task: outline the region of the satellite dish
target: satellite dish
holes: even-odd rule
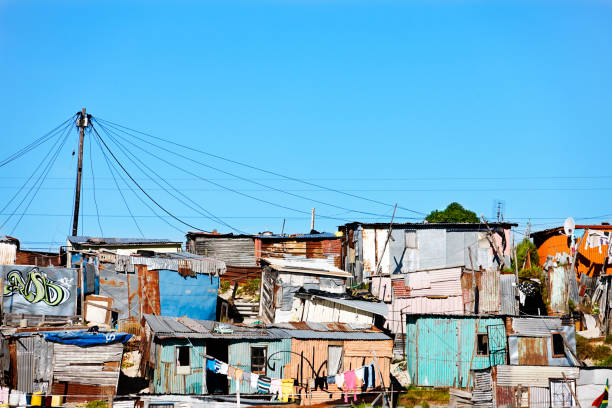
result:
[[[574,219],[571,217],[569,217],[565,220],[564,225],[564,233],[569,236],[572,236],[574,232],[575,228],[576,225]]]

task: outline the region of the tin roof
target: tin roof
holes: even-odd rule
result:
[[[352,274],[336,267],[330,264],[327,260],[315,258],[299,260],[294,259],[272,258],[262,258],[262,260],[276,270],[286,272],[292,272],[314,274],[341,277],[352,277]]]
[[[328,232],[301,234],[300,233],[294,234],[236,234],[230,233],[226,234],[201,232],[195,231],[189,231],[186,235],[187,239],[192,239],[196,237],[213,238],[211,239],[220,238],[256,238],[264,240],[306,240],[329,239],[341,239],[341,236],[337,236],[333,233]]]
[[[386,304],[381,302],[373,302],[361,300],[350,299],[346,299],[331,297],[322,296],[316,295],[312,295],[313,298],[325,300],[339,304],[356,309],[382,316],[386,316],[388,312],[388,308]]]
[[[115,265],[115,270],[123,272],[134,272],[134,265],[145,265],[152,270],[168,270],[179,271],[179,269],[188,269],[196,273],[219,275],[224,274],[226,270],[226,266],[225,262],[215,259],[189,253],[185,252],[175,252],[171,253],[157,253],[152,257],[148,257],[133,255],[117,255]]]
[[[324,323],[302,322],[276,323],[263,328],[259,328],[186,318],[159,316],[147,314],[145,318],[153,333],[159,338],[189,338],[212,339],[268,339],[272,340],[285,338],[308,339],[353,340],[389,340],[392,339],[371,325],[347,323]],[[226,333],[214,331],[215,327],[228,329],[232,331]]]
[[[85,244],[93,246],[118,245],[132,245],[155,244],[177,244],[182,245],[182,241],[174,241],[167,239],[134,238],[101,237],[81,236],[68,236],[67,239],[71,244]]]

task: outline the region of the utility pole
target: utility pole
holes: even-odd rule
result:
[[[313,230],[314,232],[315,224],[315,208],[312,208],[311,217],[311,234]]]
[[[79,140],[78,155],[77,174],[75,196],[74,213],[72,235],[75,236],[78,234],[78,224],[80,201],[82,175],[83,157],[83,149],[85,128],[89,125],[89,117],[86,113],[86,109],[84,107],[81,112],[77,113],[76,125],[79,129]]]

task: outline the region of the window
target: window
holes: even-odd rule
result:
[[[190,346],[176,346],[176,358],[177,374],[190,374]]]
[[[340,345],[328,345],[328,375],[333,375],[338,373],[343,370],[342,363],[343,357],[342,359],[342,354],[343,347]]]
[[[253,346],[255,347],[251,347],[251,373],[265,375],[266,371],[267,347],[263,346],[257,346],[259,347]]]
[[[486,334],[477,334],[477,355],[482,356],[490,355],[489,354],[489,344],[488,335]]]
[[[552,357],[555,358],[561,358],[565,357],[565,348],[563,336],[562,334],[557,332],[558,333],[552,333]]]
[[[416,231],[406,230],[405,233],[405,247],[411,249],[417,249],[417,235]]]

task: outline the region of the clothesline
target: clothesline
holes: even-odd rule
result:
[[[238,390],[243,381],[248,384],[259,393],[265,394],[269,393],[276,397],[281,401],[288,402],[289,396],[293,396],[294,379],[271,378],[267,376],[253,373],[232,366],[215,358],[206,355],[206,370],[226,376],[237,383]],[[309,379],[308,387],[315,390],[320,387],[322,389],[328,389],[328,384],[335,384],[339,389],[345,393],[345,402],[348,402],[348,394],[352,391],[354,400],[357,400],[357,388],[360,387],[360,393],[365,391],[369,388],[375,387],[376,381],[376,368],[374,362],[370,364],[354,369],[332,375]]]

